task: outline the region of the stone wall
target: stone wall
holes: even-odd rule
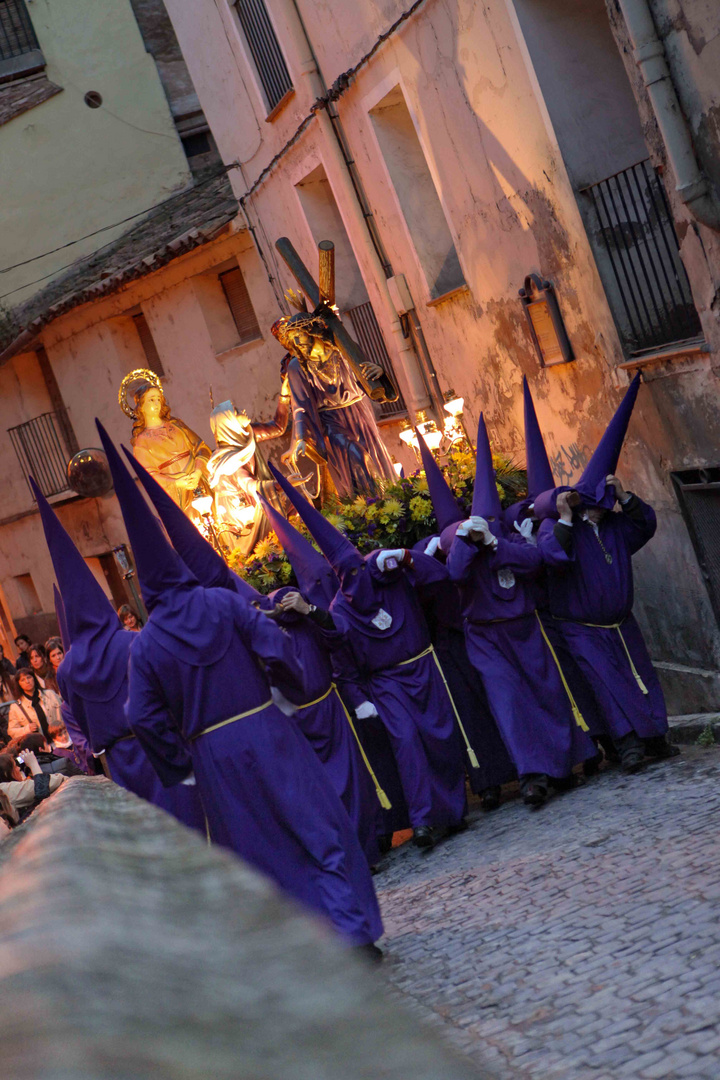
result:
[[[104,779],[72,779],[0,845],[0,974],[4,1003],[0,1023],[4,1080],[85,1078],[215,1080],[468,1080],[479,1075],[400,1009],[389,996],[382,975],[348,954],[324,925],[281,897],[268,882],[227,852],[211,847],[172,818]]]

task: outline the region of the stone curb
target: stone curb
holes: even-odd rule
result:
[[[695,744],[699,738],[709,726],[712,730],[716,744],[720,745],[720,713],[707,713],[705,714],[689,714],[672,716],[668,718],[670,727],[669,736],[671,742],[682,745]]]

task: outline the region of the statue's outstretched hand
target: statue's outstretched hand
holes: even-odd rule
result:
[[[366,362],[361,365],[361,369],[364,376],[369,379],[380,379],[384,373],[383,369],[380,365],[370,362]]]

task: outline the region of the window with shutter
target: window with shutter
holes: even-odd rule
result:
[[[264,0],[235,0],[235,7],[261,84],[267,100],[268,111],[272,112],[288,92],[293,89],[291,79],[273,27],[266,8]]]
[[[148,369],[160,376],[164,375],[164,369],[148,324],[144,314],[141,313],[133,316],[133,321],[137,330],[145,355]]]
[[[262,337],[260,329],[243,276],[239,268],[234,268],[219,275],[219,279],[236,326],[240,339],[239,343],[243,344]]]

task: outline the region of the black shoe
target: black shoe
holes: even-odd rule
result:
[[[413,844],[419,848],[429,850],[433,848],[435,844],[435,838],[431,826],[421,826],[413,829]]]
[[[583,762],[583,775],[587,778],[592,777],[598,774],[603,760],[603,754],[599,750],[597,754]]]
[[[633,730],[629,733],[614,742],[620,757],[620,763],[622,772],[627,775],[636,774],[642,767],[645,756],[645,748],[643,742]]]
[[[680,755],[680,748],[668,742],[664,736],[648,738],[644,740],[644,744],[645,754],[654,760],[659,761],[666,760]]]
[[[612,740],[609,736],[599,736],[598,741],[599,745],[602,749],[606,760],[609,764],[619,764],[620,760],[620,756]]]
[[[455,835],[464,832],[469,828],[466,820],[462,817],[459,821],[452,825],[447,826],[446,831],[446,835]]]
[[[378,847],[381,855],[387,854],[392,848],[393,833],[378,835],[377,842],[378,840]]]
[[[501,790],[500,786],[493,786],[480,792],[480,800],[483,811],[491,811],[499,808],[501,797]]]
[[[370,943],[354,947],[355,954],[374,964],[381,963],[384,958],[382,950],[375,944]]]
[[[531,806],[542,806],[548,797],[548,781],[546,776],[542,775],[522,777],[520,783],[520,788],[524,804]]]

